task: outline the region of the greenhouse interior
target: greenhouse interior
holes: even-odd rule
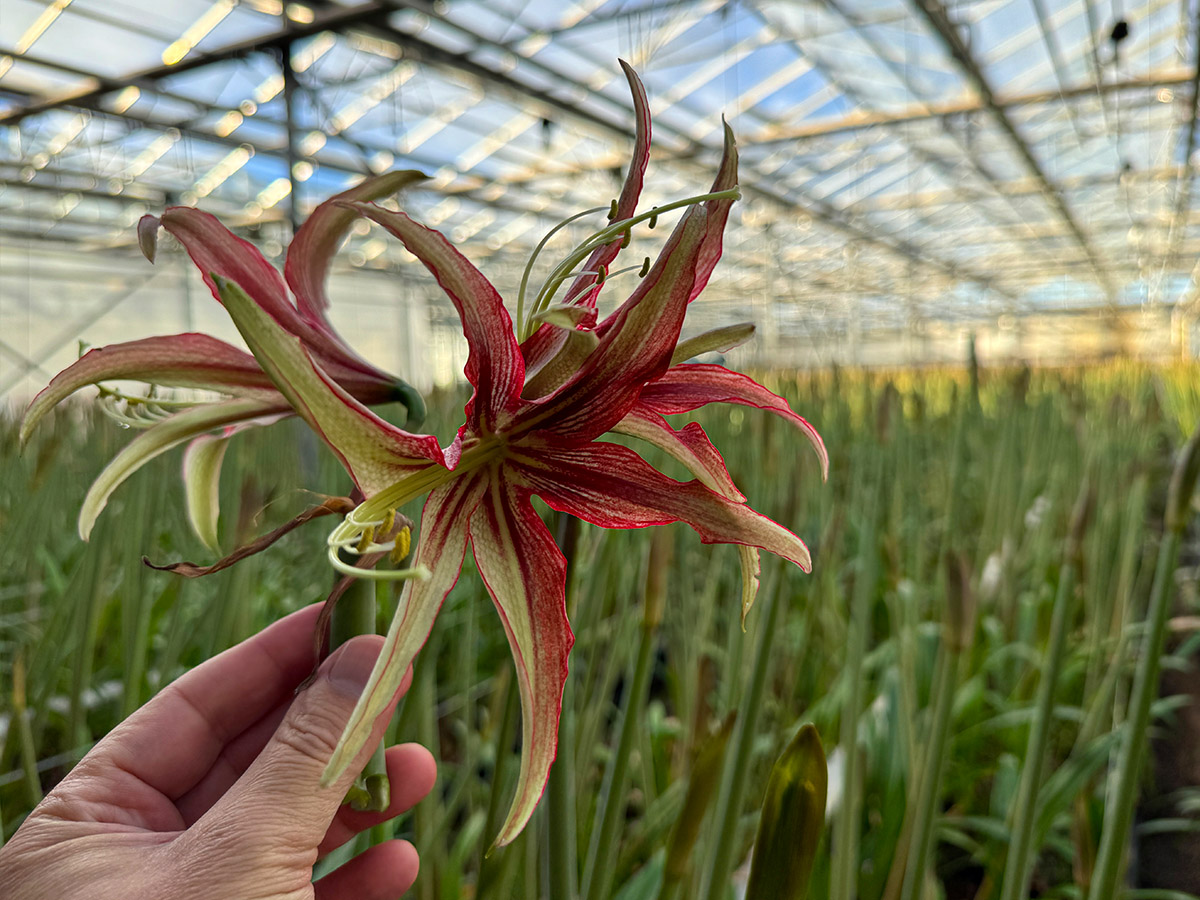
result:
[[[1040,0],[2,0],[0,37],[0,897],[645,900],[1183,900],[1200,898],[1200,287],[1200,2]]]

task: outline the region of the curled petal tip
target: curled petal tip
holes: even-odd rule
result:
[[[393,388],[396,400],[406,408],[405,430],[412,431],[420,427],[423,423],[427,414],[427,408],[424,400],[420,393],[411,385],[405,382],[397,380]]]
[[[143,215],[139,221],[137,228],[137,233],[139,248],[148,261],[153,264],[156,258],[157,239],[160,222],[159,218],[152,215]]]

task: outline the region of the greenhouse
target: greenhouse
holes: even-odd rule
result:
[[[0,68],[0,898],[362,898],[589,900],[1188,900],[1200,892],[1200,240],[1200,5],[1038,0],[1,0]]]

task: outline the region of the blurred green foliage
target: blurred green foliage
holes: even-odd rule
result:
[[[976,394],[966,371],[767,373],[762,379],[819,428],[831,452],[831,476],[826,485],[805,442],[782,421],[749,408],[711,408],[698,414],[750,504],[805,537],[816,561],[812,576],[764,557],[763,590],[743,634],[739,620],[740,574],[732,547],[706,547],[682,525],[670,528],[674,553],[654,555],[668,571],[662,621],[648,627],[641,612],[651,542],[645,534],[582,528],[573,556],[568,602],[576,635],[560,751],[570,757],[555,800],[576,825],[568,840],[551,828],[547,802],[515,844],[483,859],[494,833],[488,809],[504,808],[516,774],[510,661],[503,631],[469,561],[418,661],[415,681],[393,724],[391,739],[428,743],[441,763],[436,795],[394,826],[415,840],[424,861],[415,897],[547,897],[549,883],[581,888],[604,811],[616,803],[621,825],[608,857],[614,897],[726,896],[723,856],[742,885],[770,767],[802,722],[815,723],[829,754],[829,827],[817,859],[809,897],[998,896],[1072,509],[1087,471],[1096,496],[1082,548],[1032,827],[1032,877],[1043,896],[1074,896],[1089,876],[1149,587],[1173,452],[1200,417],[1197,369],[1111,365],[1086,369],[982,372]],[[323,553],[330,519],[319,519],[229,571],[190,581],[145,568],[140,559],[212,561],[186,527],[177,453],[157,460],[120,488],[87,545],[78,540],[74,519],[89,482],[129,435],[82,403],[63,407],[18,454],[14,419],[0,420],[0,813],[10,835],[36,800],[103,734],[177,674],[301,605],[320,600],[333,579]],[[248,432],[230,448],[222,478],[222,546],[228,550],[349,485],[341,468],[298,422]],[[665,850],[682,812],[703,818],[687,857],[674,852],[670,885],[662,886]],[[922,778],[930,771],[928,841],[921,884],[904,887],[920,849]],[[430,399],[430,425],[451,434],[463,397],[442,395]],[[23,658],[28,727],[13,727],[13,665]],[[614,791],[603,789],[625,718],[633,730]],[[1183,629],[1167,645],[1176,662],[1194,657],[1197,633]],[[723,757],[705,752],[732,712],[738,717]],[[638,656],[650,641],[649,684],[632,690]],[[688,790],[697,758],[706,779],[721,777],[720,789]],[[363,837],[326,865],[394,832],[391,824]],[[683,478],[672,461],[647,455],[667,473]],[[1196,829],[1195,802],[1176,818]],[[381,627],[395,597],[381,591]],[[1181,592],[1179,612],[1194,611],[1191,593]]]

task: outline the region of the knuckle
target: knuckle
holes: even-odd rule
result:
[[[343,721],[331,710],[313,703],[289,716],[281,726],[277,735],[277,740],[298,755],[323,766],[330,759],[343,731]]]

